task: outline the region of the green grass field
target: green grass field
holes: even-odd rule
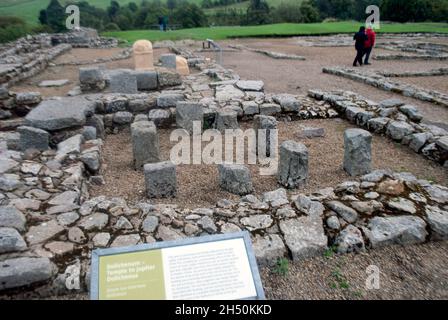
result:
[[[239,37],[262,37],[285,36],[314,35],[344,33],[351,33],[357,31],[361,23],[354,21],[348,21],[346,22],[323,23],[303,24],[280,24],[256,26],[238,27],[224,27],[202,28],[186,29],[164,32],[149,30],[142,30],[111,32],[104,33],[105,36],[111,36],[133,42],[139,39],[147,39],[152,41],[189,39],[202,40],[209,38],[216,40]],[[379,33],[400,33],[423,32],[429,32],[448,33],[448,24],[444,23],[410,23],[400,24],[396,23],[386,24],[382,23]]]

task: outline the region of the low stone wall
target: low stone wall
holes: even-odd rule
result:
[[[30,92],[18,93],[10,92],[5,86],[0,86],[0,120],[4,121],[8,119],[26,116],[31,109],[41,102],[42,98],[40,92]],[[11,128],[5,123],[0,126],[0,130]]]
[[[436,69],[432,69],[427,71],[413,71],[397,72],[379,71],[377,72],[385,77],[422,77],[439,76],[443,76],[448,75],[448,68],[440,68]]]
[[[447,94],[431,90],[426,90],[422,88],[412,85],[400,83],[400,82],[391,80],[383,76],[373,72],[363,71],[359,71],[354,69],[339,67],[330,67],[326,68],[323,68],[323,72],[326,73],[343,77],[356,81],[362,82],[380,89],[397,93],[423,101],[438,104],[444,106],[448,106],[448,96]]]
[[[82,28],[68,32],[64,33],[54,34],[51,35],[51,42],[54,44],[69,44],[76,48],[110,48],[117,47],[118,41],[116,38],[100,37],[95,29],[87,28],[82,27]]]

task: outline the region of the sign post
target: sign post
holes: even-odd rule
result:
[[[98,249],[93,251],[92,255],[90,299],[109,300],[220,300],[253,299],[265,299],[264,293],[251,243],[249,232],[198,237],[120,248]]]

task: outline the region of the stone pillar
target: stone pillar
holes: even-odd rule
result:
[[[221,188],[231,193],[239,195],[245,195],[254,191],[251,179],[250,171],[246,166],[237,164],[218,164],[219,179],[219,183]]]
[[[159,59],[162,65],[162,67],[167,68],[176,69],[177,65],[176,56],[175,54],[162,54]]]
[[[134,167],[137,170],[141,169],[143,165],[160,161],[159,148],[159,139],[156,126],[153,122],[147,121],[141,121],[132,123],[131,127],[131,131],[133,150]]]
[[[191,135],[193,131],[193,122],[201,122],[200,129],[203,125],[203,109],[202,105],[198,103],[186,102],[177,102],[176,109],[176,123],[178,127],[187,130]]]
[[[184,57],[180,56],[176,56],[176,70],[180,75],[184,76],[188,76],[190,73],[188,62]]]
[[[215,122],[215,128],[220,131],[223,132],[227,129],[238,129],[239,127],[237,116],[237,112],[236,112],[232,110],[221,110],[217,112]]]
[[[347,129],[344,134],[344,161],[343,165],[344,169],[349,175],[354,176],[363,175],[369,173],[371,170],[371,147],[372,135],[368,131],[360,129]]]
[[[150,71],[154,70],[153,61],[153,51],[152,42],[145,40],[139,40],[134,43],[133,48],[135,70],[140,71]]]
[[[309,157],[308,150],[304,144],[293,141],[284,141],[280,147],[280,157],[278,171],[278,182],[282,185],[288,188],[297,188],[305,185],[308,178],[308,159]]]
[[[256,115],[254,118],[254,128],[256,132],[257,140],[257,155],[259,152],[259,148],[264,145],[266,152],[264,152],[261,149],[260,155],[267,156],[265,157],[270,157],[271,143],[276,144],[276,141],[271,141],[271,131],[276,130],[277,128],[277,121],[275,117],[263,115]],[[265,130],[265,134],[264,134],[258,130]],[[265,142],[259,140],[260,138],[264,138]]]
[[[147,164],[144,165],[145,182],[146,188],[146,193],[148,198],[156,198],[175,197],[176,195],[177,184],[176,171],[176,166],[170,161]]]
[[[49,149],[50,134],[44,130],[32,127],[24,126],[17,127],[17,131],[20,135],[19,145],[19,149],[22,151],[33,148],[42,151]]]

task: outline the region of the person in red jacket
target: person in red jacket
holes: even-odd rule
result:
[[[371,26],[369,26],[366,31],[367,40],[365,42],[365,55],[364,64],[366,65],[370,65],[369,60],[371,52],[375,44],[376,36],[375,32],[374,31]]]

